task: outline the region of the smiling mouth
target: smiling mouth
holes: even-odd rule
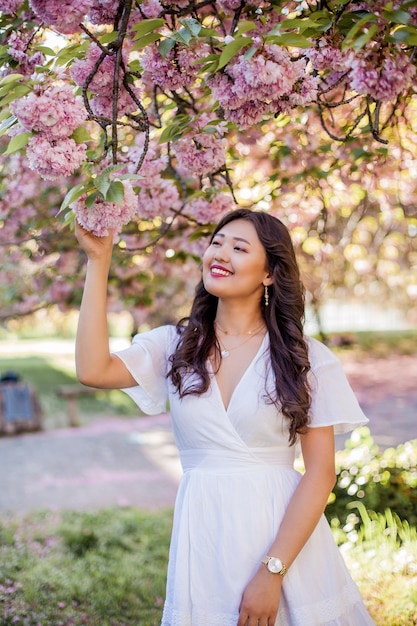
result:
[[[233,273],[223,268],[216,266],[212,266],[210,269],[211,274],[217,276],[231,276],[232,274]]]

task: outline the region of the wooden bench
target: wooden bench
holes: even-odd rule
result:
[[[98,392],[104,390],[97,388],[81,385],[62,385],[56,389],[56,395],[66,400],[67,402],[67,410],[68,422],[71,427],[79,426],[78,412],[77,399],[83,396],[94,395]]]

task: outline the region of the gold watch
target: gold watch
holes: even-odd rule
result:
[[[262,563],[265,564],[269,572],[283,576],[287,573],[287,568],[282,562],[279,558],[267,555],[262,559]]]

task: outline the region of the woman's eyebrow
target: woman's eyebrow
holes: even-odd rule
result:
[[[247,240],[241,237],[235,236],[233,236],[232,239],[236,241],[241,241],[246,243],[249,245],[251,245],[251,243]],[[220,237],[224,238],[226,236],[222,233],[217,233],[213,236],[213,240],[216,237]]]

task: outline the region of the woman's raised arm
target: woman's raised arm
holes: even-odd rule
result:
[[[101,388],[123,388],[133,386],[137,383],[121,360],[110,354],[107,319],[107,295],[108,275],[111,262],[113,242],[113,234],[103,237],[97,237],[75,223],[75,233],[80,244],[87,256],[87,271],[77,330],[75,359],[77,375],[80,381],[86,385]]]

